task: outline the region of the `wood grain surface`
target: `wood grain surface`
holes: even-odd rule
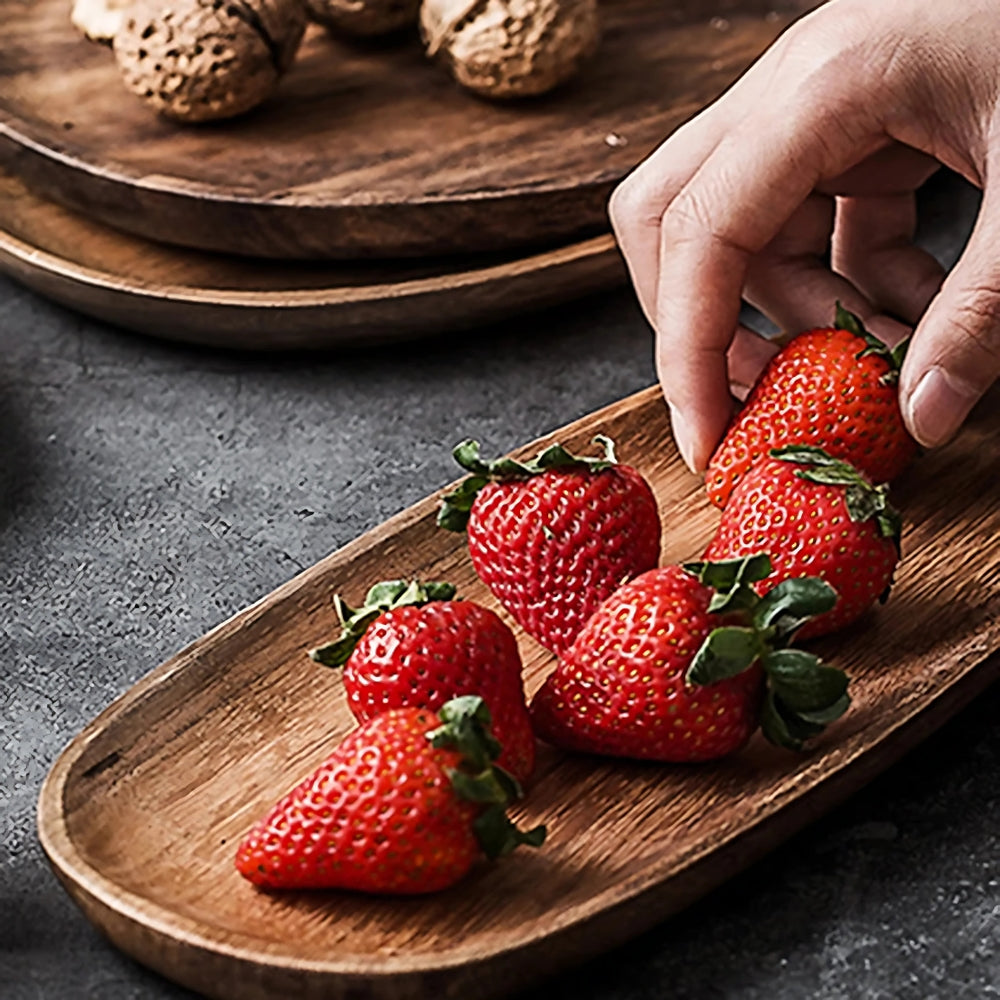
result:
[[[441,69],[426,61],[415,38],[351,47],[314,28],[277,94],[254,113],[229,122],[185,128],[157,117],[124,90],[109,50],[84,41],[70,25],[66,0],[0,0],[0,147],[15,171],[44,193],[99,220],[148,238],[219,251],[273,257],[437,255],[580,239],[606,229],[605,202],[613,185],[676,127],[724,90],[794,17],[816,3],[804,0],[605,0],[603,45],[587,72],[557,92],[525,103],[490,104],[459,90]]]
[[[276,797],[311,770],[352,725],[338,674],[309,663],[304,651],[332,634],[334,590],[356,600],[374,580],[401,574],[454,579],[463,594],[496,607],[471,570],[462,539],[435,529],[433,496],[344,547],[179,653],[108,708],[62,753],[43,787],[39,805],[40,838],[57,874],[90,919],[122,949],[173,979],[214,998],[486,998],[502,995],[620,942],[677,910],[751,862],[873,777],[982,690],[1000,670],[1000,657],[987,658],[1000,644],[1000,392],[991,393],[952,446],[925,456],[900,482],[896,497],[905,514],[904,555],[892,599],[856,629],[813,646],[852,676],[853,708],[804,756],[777,750],[757,736],[744,751],[723,762],[690,767],[605,761],[546,750],[521,818],[550,825],[546,847],[482,867],[453,890],[425,899],[375,899],[344,893],[266,895],[237,876],[231,863],[238,839]],[[557,438],[581,447],[599,430],[617,438],[620,455],[650,477],[665,523],[664,561],[700,554],[719,516],[675,454],[657,390],[647,390],[567,427]],[[521,634],[528,689],[535,690],[552,664],[550,656]]]
[[[625,281],[625,268],[610,233],[536,253],[508,253],[411,261],[271,261],[176,248],[124,234],[36,195],[0,167],[0,270],[58,302],[128,329],[169,339],[221,347],[258,350],[368,346],[476,326],[613,287]]]

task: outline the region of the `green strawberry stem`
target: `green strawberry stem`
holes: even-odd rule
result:
[[[455,597],[456,589],[451,583],[393,580],[379,582],[370,589],[361,608],[355,609],[348,606],[339,595],[334,595],[333,602],[342,629],[338,639],[311,650],[309,655],[312,660],[329,667],[342,668],[371,623],[386,611],[409,605],[421,605],[434,601],[447,601]]]
[[[522,789],[514,777],[494,763],[502,749],[490,730],[491,716],[483,699],[478,696],[463,696],[448,701],[437,713],[443,725],[426,734],[433,746],[455,749],[462,757],[462,766],[448,772],[454,790],[461,799],[486,806],[473,822],[473,829],[486,856],[495,859],[510,852],[520,845],[539,847],[545,841],[546,829],[542,824],[528,831],[521,831],[507,816],[506,809],[513,800],[522,797]]]
[[[574,455],[560,444],[554,444],[543,450],[532,460],[521,462],[505,457],[489,461],[481,460],[479,442],[469,439],[464,440],[453,449],[453,456],[460,466],[472,474],[443,497],[437,521],[439,526],[451,531],[465,532],[471,508],[477,494],[487,483],[532,477],[554,469],[584,469],[590,472],[600,472],[617,465],[613,440],[603,435],[598,435],[592,440],[604,449],[601,457],[586,457]]]
[[[774,570],[770,558],[765,553],[749,557],[713,562],[685,563],[683,568],[697,577],[702,583],[716,591],[710,602],[708,610],[713,613],[725,614],[732,611],[749,610],[760,600],[751,585],[766,578]]]
[[[892,540],[899,554],[902,523],[901,516],[889,501],[887,485],[873,486],[851,463],[831,457],[822,447],[810,445],[788,445],[770,450],[770,457],[803,466],[796,474],[806,481],[824,485],[843,486],[845,503],[851,520],[858,523],[871,520],[875,523],[882,537]]]
[[[767,681],[760,726],[770,742],[792,749],[801,749],[805,741],[821,732],[826,725],[844,713],[849,705],[847,676],[841,670],[826,665],[813,654],[788,648],[797,630],[813,617],[833,609],[838,595],[824,580],[812,577],[786,579],[760,598],[750,585],[769,576],[773,566],[766,553],[716,563],[702,562],[683,564],[686,570],[716,591],[708,610],[726,615],[737,623],[717,627],[707,636],[694,658],[685,677],[690,684],[705,685],[734,677],[759,662]]]
[[[859,360],[867,356],[878,356],[887,361],[890,369],[879,379],[883,385],[893,385],[898,383],[899,374],[909,346],[910,338],[905,338],[892,350],[881,340],[868,331],[859,317],[845,308],[837,300],[835,314],[835,328],[850,332],[863,339],[867,346],[855,356]]]

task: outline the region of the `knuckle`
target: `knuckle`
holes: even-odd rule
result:
[[[672,242],[678,242],[701,235],[714,236],[715,230],[711,212],[702,193],[697,186],[688,186],[680,192],[664,214],[662,224],[665,236]]]
[[[830,73],[834,67],[840,65],[842,74],[844,49],[851,44],[843,25],[822,15],[822,10],[791,25],[782,37],[779,53],[783,71],[796,71],[797,75],[806,76]]]
[[[612,224],[616,230],[626,228],[638,218],[640,213],[638,206],[639,200],[636,195],[636,185],[631,175],[612,190],[608,205],[608,211]]]
[[[872,98],[885,90],[887,69],[902,60],[905,46],[896,33],[887,32],[875,23],[876,17],[868,10],[856,8],[844,14],[821,8],[786,31],[787,43],[781,53],[783,73],[797,81],[793,99],[788,103],[787,112],[796,117],[806,116],[820,128],[828,127],[841,128],[843,118],[867,118],[876,103]]]
[[[852,9],[822,7],[796,22],[784,33],[786,54],[808,66],[843,77],[845,57],[869,46],[873,40],[881,39],[884,33],[876,27],[877,13],[867,4],[855,4]],[[855,72],[859,67],[852,64]]]
[[[967,346],[990,362],[994,368],[1000,365],[1000,285],[981,284],[966,290],[959,299],[950,317],[951,326],[957,335]]]
[[[653,184],[645,174],[637,171],[631,174],[613,190],[609,200],[608,208],[609,216],[616,233],[630,235],[645,227],[658,227],[665,196],[661,193],[659,185]]]
[[[693,243],[711,243],[748,255],[754,252],[729,234],[722,220],[718,218],[715,208],[701,187],[697,185],[688,185],[673,201],[664,215],[662,222],[662,233],[665,244],[675,247]]]
[[[921,73],[925,72],[925,61],[917,51],[913,39],[906,36],[892,34],[878,39],[873,43],[871,56],[867,63],[872,74],[890,82],[900,81],[909,84],[920,79]]]

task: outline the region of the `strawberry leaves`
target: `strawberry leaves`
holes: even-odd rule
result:
[[[794,633],[810,619],[831,610],[836,605],[837,595],[833,588],[823,580],[813,577],[787,579],[766,593],[753,610],[753,623],[758,630],[772,630],[775,637],[783,644],[791,639]]]
[[[443,496],[437,522],[444,529],[459,532],[465,531],[472,506],[480,490],[489,482],[529,478],[551,470],[566,469],[581,469],[596,473],[612,468],[617,464],[613,440],[603,435],[598,435],[592,440],[603,448],[603,455],[596,457],[576,456],[558,442],[541,451],[534,459],[523,462],[507,457],[486,461],[481,458],[479,441],[465,439],[454,448],[453,456],[460,466],[472,474],[457,485],[455,489]]]
[[[467,526],[471,508],[480,490],[490,481],[488,477],[480,475],[473,475],[461,481],[454,490],[444,495],[437,519],[438,526],[452,532],[464,532]]]
[[[714,629],[706,638],[687,671],[686,680],[695,685],[706,685],[733,677],[748,669],[766,650],[761,634],[754,628],[729,626]]]
[[[604,455],[596,458],[572,455],[562,444],[556,443],[541,451],[534,459],[523,462],[507,457],[486,461],[481,460],[479,442],[467,438],[454,448],[453,456],[460,466],[475,476],[481,476],[491,480],[529,477],[552,469],[585,467],[593,471],[601,471],[617,464],[613,441],[605,435],[597,435],[593,440],[595,444],[602,445]]]
[[[769,677],[772,691],[793,711],[813,714],[826,712],[832,705],[839,705],[846,695],[848,683],[846,675],[838,669],[824,665],[818,657],[805,651],[790,649],[772,651],[766,658],[765,668]]]
[[[844,499],[850,518],[856,522],[873,521],[883,537],[891,539],[899,551],[902,526],[901,516],[888,499],[888,489],[886,485],[874,486],[850,463],[832,457],[821,447],[810,445],[788,445],[770,450],[770,457],[803,466],[797,473],[801,479],[821,485],[842,486],[844,490]]]
[[[682,567],[701,582],[715,591],[708,608],[710,612],[719,614],[753,608],[759,599],[750,585],[764,579],[771,574],[773,568],[770,558],[765,553],[748,557],[714,562],[708,561],[684,563]]]
[[[767,688],[761,722],[763,734],[771,743],[791,749],[800,749],[805,741],[821,732],[827,724],[840,717],[849,708],[848,679],[842,670],[825,665],[816,655],[799,650],[781,649],[769,653],[762,662],[767,679]]]
[[[879,356],[888,362],[889,368],[879,380],[883,385],[894,385],[898,383],[899,374],[910,342],[909,336],[891,349],[882,341],[868,331],[859,317],[845,308],[837,301],[835,313],[835,327],[852,333],[865,341],[866,347],[854,356],[859,360],[869,356]]]
[[[379,582],[369,590],[362,607],[354,609],[347,605],[339,595],[334,595],[333,601],[336,613],[341,626],[341,633],[338,639],[311,650],[309,656],[313,661],[329,667],[342,668],[371,623],[387,611],[408,605],[420,605],[435,601],[447,601],[455,597],[456,589],[451,583],[438,581],[422,583],[418,581],[392,580]]]
[[[838,598],[833,588],[820,578],[806,577],[785,580],[760,599],[749,584],[765,578],[772,572],[769,556],[760,554],[742,559],[684,564],[684,568],[716,591],[708,610],[741,618],[741,623],[722,625],[709,633],[690,664],[685,678],[690,684],[701,686],[732,678],[759,662],[767,681],[760,725],[768,741],[790,749],[800,749],[805,741],[821,732],[825,725],[842,715],[849,705],[847,676],[841,670],[825,665],[816,655],[786,647],[798,629],[813,617],[831,611]]]
[[[506,811],[509,804],[522,796],[522,789],[512,775],[493,763],[501,751],[500,745],[490,731],[491,717],[484,700],[478,696],[462,696],[447,702],[437,713],[443,725],[426,734],[433,747],[454,749],[462,756],[462,766],[446,771],[458,798],[487,807],[473,821],[473,829],[486,856],[493,860],[509,853],[520,845],[539,847],[545,841],[546,829],[542,824],[528,831],[521,831],[508,817]]]
[[[459,752],[469,767],[476,773],[485,769],[500,755],[500,745],[490,730],[492,719],[484,700],[480,696],[469,695],[455,698],[447,702],[437,713],[442,722],[441,727],[429,733],[427,737],[434,747],[449,747]]]

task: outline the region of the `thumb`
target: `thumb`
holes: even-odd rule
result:
[[[995,249],[1000,245],[1000,193],[995,182],[987,187],[978,218],[964,253],[915,330],[900,378],[901,407],[908,429],[921,445],[930,447],[942,444],[954,435],[974,405],[1000,374],[1000,257]]]

